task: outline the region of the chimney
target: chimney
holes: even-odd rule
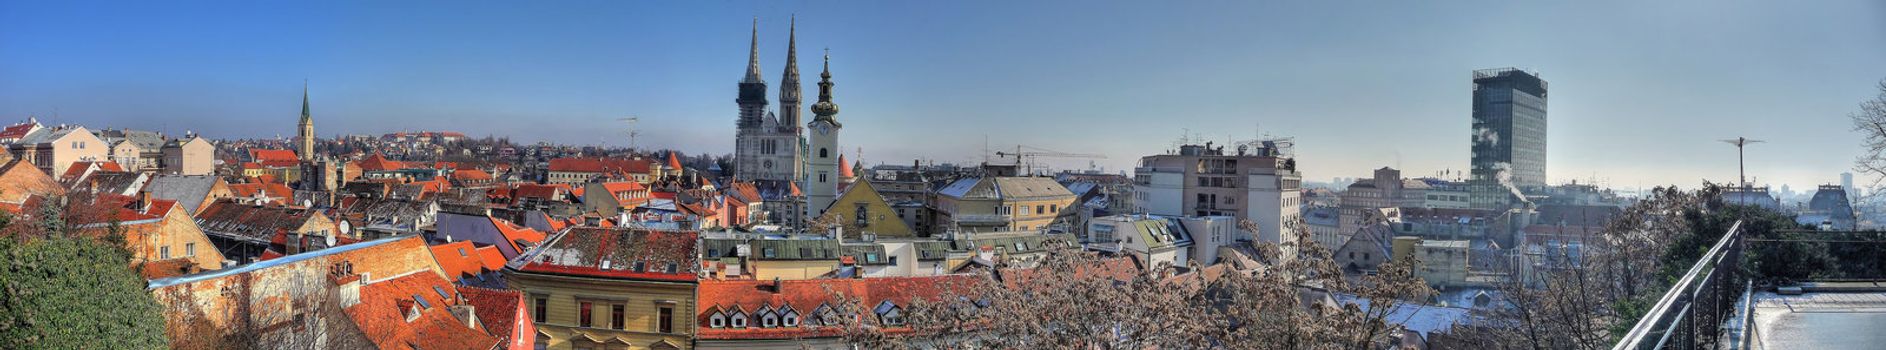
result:
[[[138,212],[145,214],[149,214],[149,210],[151,206],[151,200],[150,195],[148,191],[140,191],[138,199]]]
[[[475,311],[475,307],[469,304],[462,304],[450,306],[449,309],[452,315],[463,322],[466,327],[475,329],[479,326]]]

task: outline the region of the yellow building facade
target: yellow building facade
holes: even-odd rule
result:
[[[846,235],[872,234],[881,237],[912,237],[916,235],[898,213],[878,192],[870,181],[858,181],[847,188],[824,213],[820,220],[834,220],[843,226]]]
[[[505,269],[509,288],[525,294],[527,312],[531,312],[538,331],[536,342],[541,348],[562,350],[615,349],[690,349],[697,322],[694,316],[697,284],[696,233],[637,229],[581,227],[566,230],[514,259]]]

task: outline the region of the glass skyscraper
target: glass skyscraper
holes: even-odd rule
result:
[[[1535,73],[1513,68],[1480,69],[1473,72],[1472,144],[1471,177],[1469,181],[1470,198],[1474,208],[1502,209],[1523,199],[1521,192],[1531,192],[1546,185],[1547,119],[1547,84]]]

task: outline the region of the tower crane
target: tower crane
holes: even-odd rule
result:
[[[640,133],[635,128],[635,124],[639,121],[639,117],[633,116],[618,118],[617,120],[627,124],[625,134],[629,139],[629,148],[633,151],[636,146],[636,139]]]
[[[1022,145],[1017,145],[1014,152],[999,151],[995,152],[998,157],[1013,157],[1018,165],[1025,166],[1026,172],[1033,175],[1034,159],[1040,157],[1063,158],[1106,159],[1106,155],[1061,152],[1042,148]]]

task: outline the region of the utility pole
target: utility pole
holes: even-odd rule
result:
[[[1746,189],[1750,186],[1746,179],[1744,155],[1744,146],[1750,144],[1766,142],[1762,140],[1749,139],[1745,137],[1737,137],[1739,138],[1720,140],[1720,141],[1734,145],[1738,151],[1738,185],[1742,188]]]

